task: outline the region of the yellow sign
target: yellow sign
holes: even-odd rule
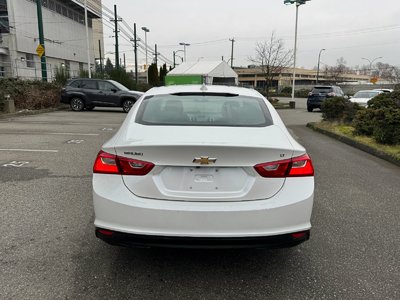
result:
[[[45,50],[43,46],[44,45],[39,44],[37,48],[36,47],[36,52],[40,58],[45,54]]]
[[[371,79],[370,77],[370,82],[374,84],[378,81],[378,77],[372,77]]]

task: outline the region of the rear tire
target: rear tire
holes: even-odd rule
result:
[[[123,111],[126,113],[128,113],[133,105],[134,105],[135,101],[131,99],[126,99],[128,100],[124,100],[122,104]]]
[[[313,107],[308,106],[307,109],[308,112],[312,112],[313,111]]]
[[[83,110],[85,105],[83,100],[81,98],[75,97],[73,98],[72,98],[70,102],[70,106],[73,111],[81,111]]]

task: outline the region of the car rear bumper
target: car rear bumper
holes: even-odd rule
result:
[[[96,228],[95,233],[98,238],[112,245],[128,247],[152,247],[175,248],[191,248],[214,249],[237,248],[272,248],[293,247],[309,239],[310,235],[310,231],[308,230],[291,234],[278,235],[274,236],[250,237],[245,237],[229,238],[223,237],[215,238],[193,237],[182,237],[160,236],[143,235],[131,234],[113,231],[105,230],[101,228]]]
[[[96,228],[106,229],[122,234],[130,234],[141,238],[145,236],[171,238],[208,238],[212,239],[261,238],[284,235],[304,231],[308,231],[311,227],[310,221],[313,203],[314,177],[287,178],[283,188],[272,198],[261,200],[233,202],[194,202],[157,200],[137,197],[127,189],[119,175],[94,174],[93,181],[93,196]]]

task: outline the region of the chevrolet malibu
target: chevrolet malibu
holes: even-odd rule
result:
[[[314,189],[314,168],[306,150],[292,138],[276,111],[262,95],[253,90],[234,87],[195,85],[152,88],[135,103],[118,132],[102,146],[93,166],[93,194],[96,236],[109,244],[125,246],[213,248],[240,248],[245,247],[268,248],[295,246],[309,239]]]

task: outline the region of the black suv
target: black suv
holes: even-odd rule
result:
[[[120,83],[112,80],[90,79],[74,79],[69,81],[62,91],[61,96],[61,102],[63,103],[70,104],[72,111],[80,111],[84,109],[91,110],[96,106],[109,107],[123,107],[124,112],[128,112],[132,106],[143,94],[143,92],[131,91]]]
[[[321,105],[323,101],[327,98],[332,97],[343,97],[345,96],[341,88],[337,86],[315,86],[309,94],[307,101],[307,108],[308,112],[312,112],[314,108],[320,108],[321,110]]]

